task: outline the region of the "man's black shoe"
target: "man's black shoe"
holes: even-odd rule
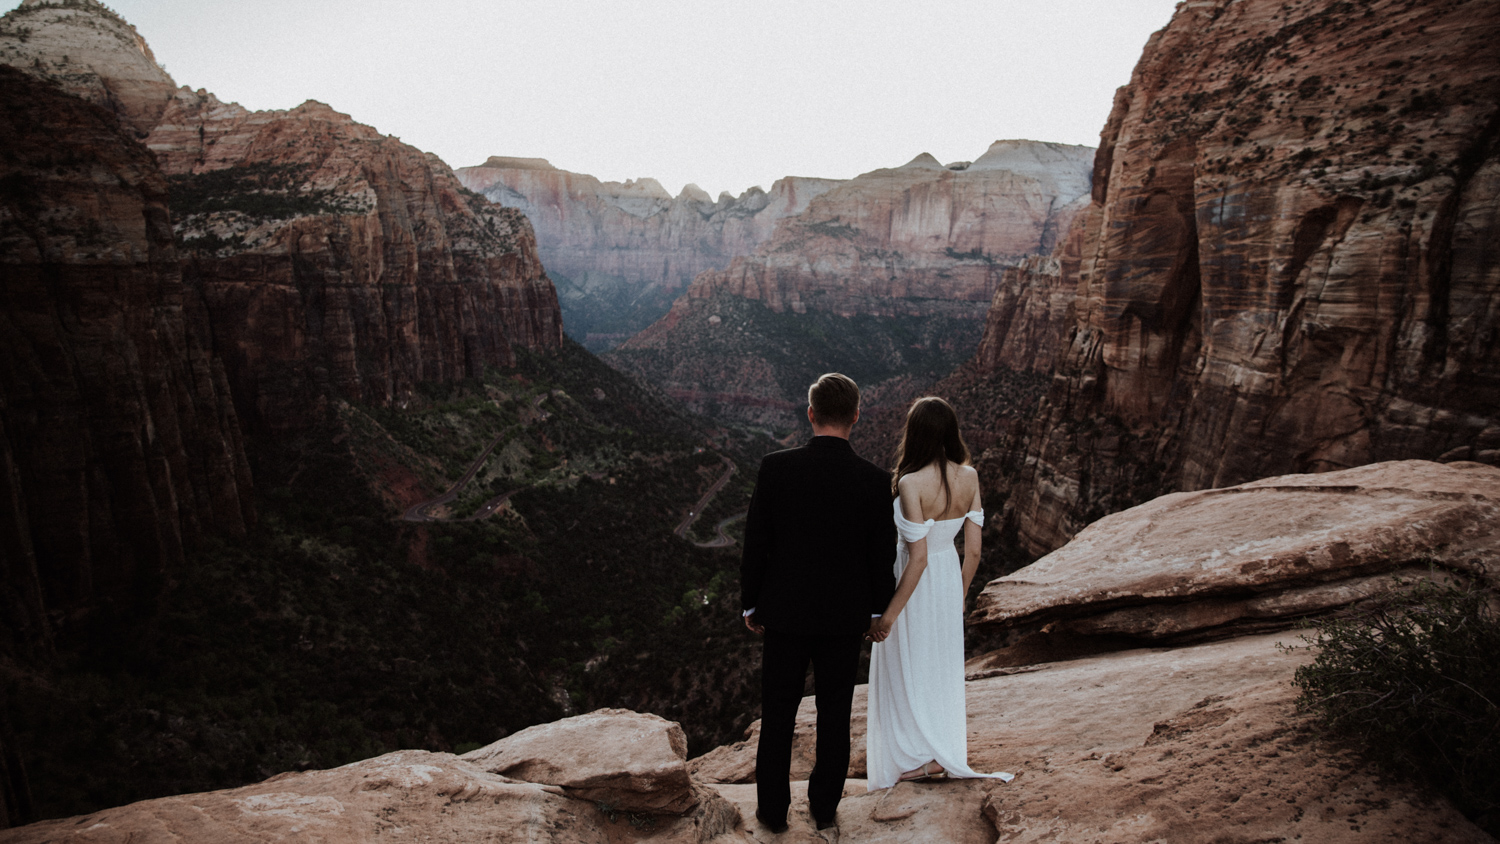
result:
[[[788,824],[785,819],[778,821],[774,821],[766,817],[758,810],[754,813],[758,821],[773,832],[778,834],[784,832],[788,829]]]
[[[826,830],[837,826],[837,822],[836,817],[828,820],[821,820],[814,818],[815,824],[818,831]]]

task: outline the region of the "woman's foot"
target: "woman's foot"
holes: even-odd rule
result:
[[[933,761],[924,763],[921,767],[904,773],[898,778],[898,782],[923,781],[947,774],[945,770],[939,763]]]

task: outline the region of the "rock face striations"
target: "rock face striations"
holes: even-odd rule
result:
[[[958,310],[982,312],[993,294],[1000,268],[1024,256],[1049,253],[1078,210],[1087,204],[1093,148],[1026,141],[997,141],[977,161],[944,166],[926,153],[904,165],[863,174],[813,200],[806,212],[782,223],[771,240],[749,257],[736,259],[728,269],[701,275],[689,290],[691,300],[728,294],[761,301],[775,311],[827,310],[841,315],[929,313],[935,302],[978,303]]]
[[[0,505],[0,566],[5,624],[13,642],[37,645],[49,636],[43,609],[63,612],[103,599],[126,598],[183,558],[183,546],[209,530],[241,534],[253,519],[249,470],[223,367],[210,352],[207,316],[180,274],[167,205],[168,185],[146,148],[124,135],[112,114],[8,67],[0,67],[0,264]]]
[[[608,350],[657,319],[697,274],[724,266],[770,238],[776,221],[803,212],[811,200],[839,184],[839,180],[787,177],[776,181],[769,192],[755,186],[736,198],[723,192],[716,201],[695,185],[687,185],[675,199],[652,178],[613,183],[555,168],[545,160],[496,156],[477,167],[460,168],[456,173],[464,185],[497,203],[523,212],[535,228],[540,256],[558,284],[568,332],[595,351]]]
[[[781,220],[771,240],[725,269],[701,274],[666,316],[607,356],[611,364],[657,385],[701,412],[758,424],[797,425],[808,376],[839,368],[875,390],[870,397],[896,406],[967,359],[980,338],[986,308],[1002,287],[1013,287],[1027,277],[1006,269],[1027,256],[1050,252],[1088,196],[1092,149],[1027,141],[998,141],[979,160],[944,166],[925,153],[903,166],[866,173],[815,198],[802,214]]]
[[[531,228],[520,212],[495,206],[462,187],[442,162],[314,101],[287,111],[251,112],[206,93],[181,90],[146,141],[173,182],[173,215],[184,254],[184,277],[200,291],[214,321],[216,348],[224,358],[245,415],[274,429],[303,425],[320,397],[337,394],[384,407],[406,401],[420,381],[447,381],[477,375],[482,367],[512,364],[512,347],[551,348],[562,340],[556,296],[539,260]]]
[[[94,0],[27,1],[0,21],[0,61],[5,70],[0,167],[0,262],[5,263],[0,485],[4,505],[5,617],[17,642],[46,639],[44,613],[126,594],[182,560],[184,545],[208,530],[240,532],[254,519],[241,422],[277,430],[299,427],[317,418],[319,402],[336,394],[383,406],[403,401],[418,381],[459,379],[513,361],[513,347],[550,348],[562,341],[557,306],[524,217],[465,191],[443,163],[314,102],[288,112],[254,113],[172,85],[132,27]],[[151,151],[127,136],[148,138]]]
[[[33,75],[53,82],[65,91],[113,112],[123,126],[139,140],[152,131],[177,88],[134,27],[96,0],[25,0],[0,20],[0,63],[16,67]]]
[[[1119,91],[1097,155],[1091,205],[1076,225],[1077,255],[1063,254],[1060,288],[1076,293],[1055,380],[1024,447],[1012,454],[1008,522],[1033,554],[1056,547],[1094,518],[1169,491],[1222,486],[1268,475],[1337,469],[1395,457],[1500,462],[1500,111],[1500,7],[1488,2],[1224,2],[1181,4],[1169,26],[1152,37],[1129,85]],[[994,311],[984,354],[1002,357],[1008,332]]]

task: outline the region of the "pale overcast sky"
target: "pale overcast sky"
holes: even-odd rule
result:
[[[1169,22],[1174,0],[648,0],[105,0],[135,26],[176,81],[254,109],[288,108],[314,98],[461,168],[500,155],[548,158],[555,166],[615,181],[650,175],[675,194],[686,182],[735,194],[785,175],[846,178],[928,152],[944,162],[975,159],[996,139],[1019,138],[1096,145],[1116,88],[1126,83],[1148,36]]]

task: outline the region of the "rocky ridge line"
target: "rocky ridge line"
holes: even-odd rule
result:
[[[754,186],[736,198],[722,192],[716,201],[690,183],[674,198],[653,178],[616,183],[555,168],[545,160],[494,156],[481,165],[456,170],[461,183],[495,202],[524,212],[536,231],[540,256],[557,281],[572,335],[596,351],[607,349],[654,321],[699,273],[725,266],[736,256],[747,254],[770,237],[777,220],[801,213],[811,200],[839,184],[838,180],[797,177],[778,178],[769,191]]]

